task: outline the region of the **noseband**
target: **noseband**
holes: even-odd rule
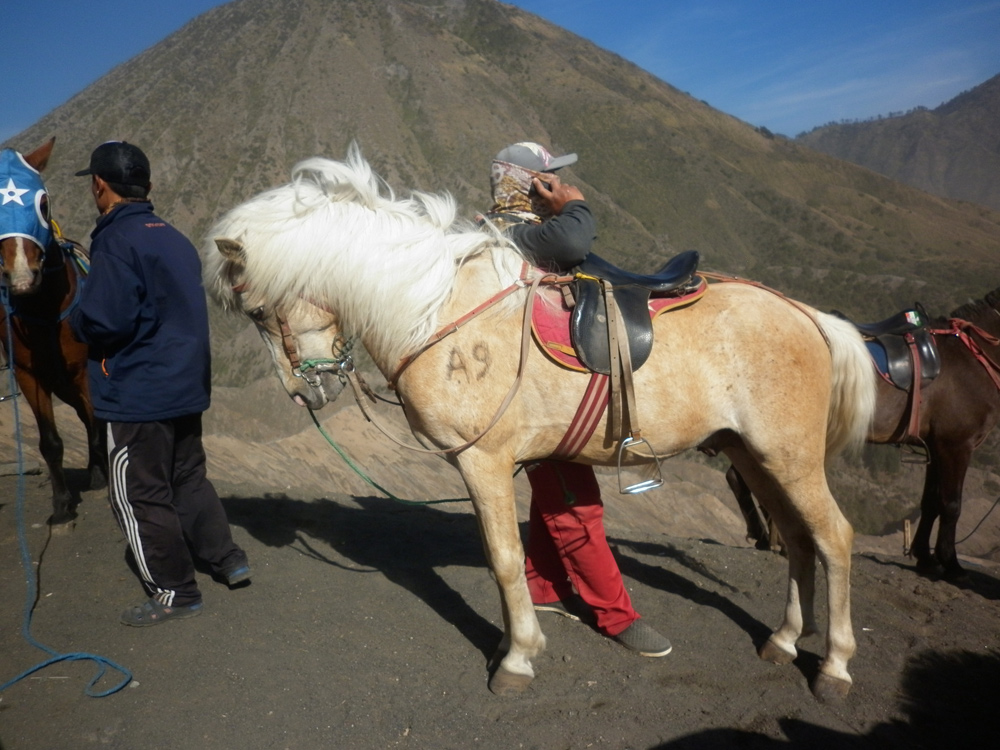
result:
[[[301,360],[296,339],[286,318],[278,307],[275,307],[274,316],[278,326],[282,350],[294,377],[302,378],[310,387],[319,388],[322,384],[319,376],[325,372],[335,372],[341,384],[347,384],[347,373],[354,370],[352,355],[354,341],[338,333],[332,343],[332,357]],[[243,294],[248,288],[248,281],[231,287],[234,294]],[[309,302],[320,309],[330,312],[326,307]],[[259,323],[252,313],[248,313],[255,323]]]

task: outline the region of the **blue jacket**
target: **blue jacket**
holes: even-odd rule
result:
[[[151,203],[125,203],[99,218],[91,237],[91,268],[78,305],[69,319],[76,335],[90,347],[88,373],[95,414],[105,420],[119,422],[161,421],[205,411],[210,403],[211,358],[206,297],[201,282],[201,263],[197,250],[184,235],[155,215]]]

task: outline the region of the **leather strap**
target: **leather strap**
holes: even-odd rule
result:
[[[540,283],[551,276],[538,275],[533,279],[529,289],[523,313],[520,353],[517,375],[506,396],[488,425],[475,437],[459,446],[438,450],[415,447],[406,443],[389,433],[372,412],[364,396],[363,383],[354,367],[341,368],[352,387],[356,399],[366,419],[371,422],[391,440],[400,446],[419,453],[442,455],[458,453],[470,447],[480,440],[502,417],[520,387],[531,341],[531,320],[534,298]],[[475,315],[465,315],[462,319],[440,331],[441,335],[433,343],[456,330],[458,326],[471,319]],[[498,300],[496,296],[473,311],[477,315]],[[415,356],[428,348],[426,345],[408,360],[407,365],[412,362]],[[503,292],[509,293],[509,288]]]
[[[615,298],[612,284],[606,280],[600,280],[605,294],[606,311],[608,315],[609,349],[611,358],[612,420],[613,435],[620,438],[625,436],[626,432],[634,439],[641,439],[641,430],[635,405],[634,386],[628,335]]]

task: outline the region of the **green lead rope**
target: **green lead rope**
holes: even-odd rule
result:
[[[310,416],[322,436],[352,470],[367,483],[394,501],[406,505],[428,505],[469,501],[471,498],[460,498],[420,501],[401,499],[377,483],[355,464],[352,460],[327,433],[319,422],[313,410],[309,409]]]

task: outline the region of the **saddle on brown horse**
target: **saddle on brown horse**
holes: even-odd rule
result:
[[[886,319],[875,323],[856,323],[851,321],[863,336],[874,364],[881,375],[899,389],[907,391],[914,387],[925,387],[940,374],[941,362],[934,335],[928,326],[928,317],[918,302],[914,308],[901,311]],[[845,315],[833,310],[834,315],[849,320]]]

